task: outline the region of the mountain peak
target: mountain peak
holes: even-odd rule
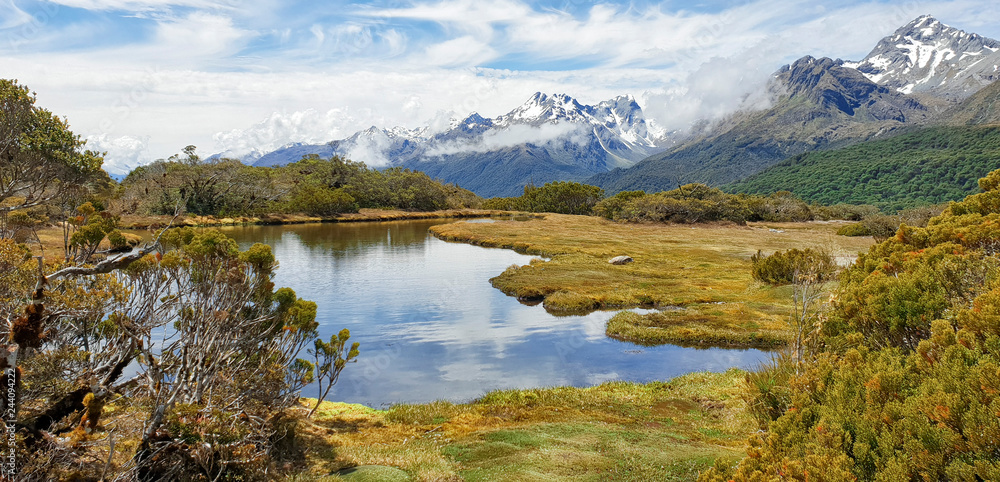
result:
[[[856,68],[872,81],[906,94],[924,92],[956,100],[964,98],[996,79],[1000,73],[1000,41],[984,37],[946,25],[930,15],[924,15],[897,29],[893,34],[882,39],[876,47],[862,61],[855,63],[847,62],[845,66]]]

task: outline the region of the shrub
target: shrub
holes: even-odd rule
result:
[[[525,211],[526,209],[521,197],[497,197],[485,200],[482,204],[482,209],[509,211]]]
[[[823,251],[807,248],[803,250],[793,249],[783,252],[776,252],[770,255],[765,255],[760,251],[751,257],[752,269],[752,275],[754,279],[774,285],[778,285],[794,283],[799,276],[816,275],[820,281],[830,279],[836,270],[836,265],[830,255]]]
[[[607,219],[614,220],[621,219],[621,214],[629,202],[646,196],[645,191],[623,191],[602,200],[595,205],[593,211],[595,215],[603,217]]]
[[[860,222],[850,224],[840,227],[837,231],[837,235],[852,237],[867,236],[871,236],[871,232],[865,224]]]
[[[315,216],[329,216],[343,213],[358,212],[358,206],[354,198],[342,188],[333,190],[318,186],[301,186],[292,193],[289,203],[291,210]]]
[[[867,217],[861,222],[865,229],[867,229],[876,242],[880,243],[894,236],[902,223],[901,218],[897,216],[885,215],[876,215]]]
[[[562,182],[561,181],[546,183],[543,187],[525,186],[522,201],[527,211],[536,212],[547,212],[564,214],[585,215],[591,214],[594,207],[604,196],[603,190],[597,187],[574,182]]]

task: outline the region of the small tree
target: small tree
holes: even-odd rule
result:
[[[354,342],[347,351],[347,342],[350,337],[350,331],[345,328],[340,331],[338,335],[331,336],[330,341],[325,343],[322,339],[316,339],[314,343],[314,350],[309,351],[315,358],[316,380],[318,384],[318,391],[319,395],[316,404],[307,416],[311,417],[328,394],[334,384],[338,381],[340,374],[348,362],[355,362],[359,352],[359,342]]]
[[[826,285],[837,271],[837,267],[830,255],[824,251],[807,248],[803,250],[793,249],[783,252],[776,252],[770,255],[764,255],[759,251],[751,257],[753,278],[774,285],[792,284],[793,288],[793,302],[792,325],[794,330],[793,351],[797,366],[801,363],[808,343],[819,327],[818,323],[820,312],[817,306]]]

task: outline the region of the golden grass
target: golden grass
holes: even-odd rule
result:
[[[744,373],[735,369],[722,374],[700,373],[686,375],[670,381],[645,384],[614,382],[588,388],[561,388],[495,391],[468,405],[439,402],[417,405],[398,405],[381,412],[363,406],[324,402],[314,419],[300,423],[300,435],[305,446],[317,448],[310,453],[308,467],[298,478],[316,478],[345,467],[360,465],[384,465],[402,468],[417,480],[692,480],[719,457],[738,459],[744,438],[755,429],[740,399]]]
[[[619,322],[611,335],[632,341],[651,343],[666,342],[731,346],[775,346],[787,342],[787,315],[792,305],[787,289],[767,287],[752,280],[749,259],[758,249],[767,252],[797,248],[821,248],[840,258],[850,258],[872,245],[871,238],[851,238],[835,235],[842,222],[784,223],[754,223],[745,227],[731,224],[696,225],[622,224],[595,217],[548,214],[542,219],[485,223],[454,223],[430,228],[439,239],[510,249],[551,259],[522,266],[513,266],[491,280],[494,286],[509,295],[525,300],[542,300],[549,312],[560,313],[631,307],[687,307],[684,312],[642,317],[623,315],[618,321],[631,320],[632,329]],[[629,255],[636,261],[619,267],[606,261],[618,255]]]

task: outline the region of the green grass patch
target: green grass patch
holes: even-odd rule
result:
[[[720,373],[694,373],[663,382],[646,383],[611,382],[588,388],[559,387],[542,389],[493,391],[473,402],[462,404],[443,402],[394,406],[384,411],[367,409],[358,405],[324,403],[313,420],[301,422],[299,435],[303,444],[310,447],[308,465],[299,478],[310,481],[345,467],[376,465],[400,468],[417,480],[693,480],[720,458],[728,463],[737,460],[742,441],[758,426],[747,414],[740,395],[746,374],[738,369]]]
[[[750,307],[743,303],[726,303],[721,310],[718,305],[700,305],[647,314],[639,314],[629,311],[620,312],[609,320],[606,327],[606,333],[609,337],[646,346],[669,344],[689,346],[776,348],[786,345],[792,340],[784,314],[770,314]]]

